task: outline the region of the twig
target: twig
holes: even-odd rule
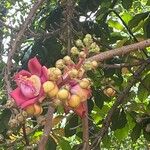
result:
[[[54,110],[55,109],[51,106],[49,106],[46,118],[46,122],[44,127],[44,131],[42,136],[39,142],[38,149],[39,150],[44,150],[45,148],[45,146],[47,142],[50,132],[52,128],[52,121]]]
[[[131,64],[127,63],[115,64],[101,64],[99,65],[103,68],[118,68],[129,67],[138,66],[146,62],[144,61],[139,61],[141,62],[136,62]]]
[[[29,141],[27,136],[26,131],[25,123],[24,122],[22,126],[23,136],[27,147],[29,145]]]
[[[88,118],[88,109],[87,102],[85,102],[86,109],[86,113],[84,118],[82,120],[83,134],[83,148],[81,149],[85,150],[89,150],[90,149],[89,144],[89,131]]]
[[[150,39],[149,39],[136,43],[130,45],[124,46],[120,48],[118,48],[111,50],[103,52],[101,52],[101,53],[91,57],[86,60],[86,61],[90,61],[94,60],[99,61],[103,61],[114,57],[115,56],[124,56],[124,55],[132,52],[138,50],[140,50],[146,47],[150,46]]]
[[[66,16],[64,16],[66,21],[67,35],[67,40],[66,38],[67,42],[67,54],[70,55],[70,51],[72,42],[72,29],[73,27],[71,22],[73,17],[74,12],[74,8],[75,2],[72,0],[67,0],[64,5],[65,7],[64,15]]]
[[[33,6],[28,16],[25,21],[22,25],[22,28],[21,29],[16,36],[16,40],[12,43],[11,48],[8,54],[8,58],[5,72],[5,79],[7,80],[5,80],[7,87],[10,87],[9,79],[9,75],[11,71],[9,70],[11,70],[12,62],[13,55],[14,55],[18,47],[20,47],[21,43],[21,41],[26,31],[26,30],[31,23],[35,16],[35,13],[37,10],[41,5],[44,1],[45,0],[37,0]]]
[[[94,150],[101,141],[104,136],[108,130],[109,127],[111,122],[112,116],[118,106],[124,102],[127,94],[128,94],[131,88],[137,81],[134,77],[136,74],[136,76],[140,76],[143,71],[147,66],[150,62],[150,58],[149,61],[141,66],[135,73],[132,77],[132,78],[128,84],[128,85],[118,97],[117,99],[109,111],[106,117],[103,122],[102,127],[100,131],[94,136],[96,137],[91,146],[91,150]]]

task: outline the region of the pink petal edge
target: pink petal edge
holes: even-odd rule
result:
[[[38,75],[40,78],[41,75],[42,67],[37,58],[35,57],[33,58],[31,58],[28,62],[28,68],[32,75],[33,74]]]

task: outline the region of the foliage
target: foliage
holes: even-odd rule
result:
[[[65,0],[55,1],[57,0],[53,0],[47,1],[38,10],[34,19],[25,35],[20,48],[18,49],[13,58],[13,67],[11,70],[11,76],[13,76],[18,70],[27,69],[27,61],[36,55],[44,66],[49,67],[54,66],[54,63],[68,53],[68,48],[72,48],[68,44],[68,34],[70,41],[70,45],[74,47],[76,39],[81,39],[88,33],[92,35],[95,41],[101,48],[101,52],[127,45],[150,38],[150,0],[78,0],[75,5],[71,9],[73,13],[72,17],[70,21],[71,27],[71,34],[68,33],[68,26],[66,17],[67,13]],[[149,147],[150,143],[150,70],[149,65],[143,72],[141,76],[137,77],[136,84],[133,85],[130,91],[126,96],[125,102],[118,107],[113,115],[111,125],[102,142],[101,149],[145,149]],[[131,77],[144,61],[145,62],[150,55],[150,48],[145,48],[146,54],[142,51],[138,51],[122,56],[116,56],[102,63],[96,70],[87,72],[88,77],[90,77],[93,83],[92,89],[93,95],[88,101],[89,112],[88,112],[90,140],[93,141],[93,137],[101,129],[103,121],[119,95],[128,85]],[[19,112],[11,111],[3,107],[7,102],[8,97],[4,87],[4,71],[3,69],[6,64],[7,55],[9,50],[10,43],[14,40],[14,36],[19,30],[19,26],[25,19],[28,13],[35,1],[33,0],[27,1],[11,0],[0,0],[0,20],[6,24],[0,23],[0,51],[1,55],[0,64],[1,73],[0,80],[0,144],[1,142],[0,149],[6,149],[11,146],[15,149],[23,149],[26,145],[25,141],[22,141],[22,126],[11,129],[8,125],[9,119]],[[75,114],[64,115],[62,108],[58,108],[55,114],[54,123],[50,137],[45,148],[53,150],[58,149],[66,150],[75,149],[82,144],[82,134],[81,119]],[[42,133],[43,126],[41,126],[32,131],[38,125],[38,117],[32,117],[26,120],[26,124],[29,128],[29,132],[28,139],[30,139],[30,146],[37,146],[36,144]],[[111,96],[103,91],[108,88],[111,88],[115,90],[115,95]],[[124,63],[129,65],[126,67],[117,68],[108,66]],[[43,117],[47,111],[47,106],[45,106],[42,115]],[[16,85],[11,81],[13,89]],[[132,64],[140,63],[140,65],[135,65]],[[107,63],[108,67],[103,66]],[[5,25],[9,23],[9,27]]]

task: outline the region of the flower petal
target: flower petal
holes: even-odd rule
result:
[[[25,83],[21,83],[20,86],[21,91],[24,96],[28,98],[32,98],[36,96],[38,95],[35,95],[36,91],[36,89],[31,85],[29,85]]]
[[[81,101],[85,101],[89,98],[91,94],[91,90],[89,89],[85,89],[81,88],[79,84],[78,84],[74,86],[73,86],[71,90],[71,93],[74,94],[75,94],[81,97]]]
[[[17,105],[18,106],[19,106],[23,103],[29,100],[29,98],[25,97],[22,93],[20,88],[18,87],[10,93],[10,95],[15,101]]]
[[[29,79],[32,83],[32,87],[34,88],[34,93],[35,91],[34,96],[40,95],[39,94],[41,87],[41,82],[40,78],[36,75],[32,75]]]
[[[16,75],[15,73],[14,79],[17,80],[19,78],[21,77],[19,76],[23,76],[30,77],[31,75],[31,73],[25,70],[23,70],[19,71]]]
[[[26,101],[23,103],[22,103],[20,107],[23,109],[32,104],[35,104],[38,100],[38,98],[36,97],[31,99],[27,101]]]
[[[38,96],[38,102],[40,102],[40,103],[45,99],[46,95],[43,89],[43,87],[41,87],[40,92]]]
[[[84,103],[80,103],[80,105],[76,108],[74,110],[75,113],[82,118],[84,118],[87,110],[86,109],[86,108]]]
[[[42,84],[43,83],[48,80],[48,70],[44,65],[42,68],[41,78],[40,76],[41,80]]]
[[[35,56],[34,58],[30,59],[28,63],[28,68],[31,73],[36,75],[41,76],[41,73],[42,67],[37,58]]]

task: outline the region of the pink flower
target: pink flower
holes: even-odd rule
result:
[[[82,102],[88,100],[86,99],[90,98],[91,94],[91,90],[89,89],[85,89],[81,88],[79,84],[74,85],[71,89],[71,93],[74,94],[75,94],[81,97],[81,100]]]
[[[89,98],[90,98],[91,94],[91,89],[85,89],[81,88],[77,81],[76,80],[72,80],[69,82],[70,88],[70,93],[73,94],[78,95],[81,99],[81,103],[75,108],[71,108],[65,105],[64,108],[66,114],[67,112],[68,114],[69,110],[73,110],[76,114],[82,118],[86,117],[85,116],[85,112],[86,114],[87,109],[85,105],[85,101]]]
[[[18,107],[24,108],[28,106],[29,105],[33,104],[37,102],[41,102],[45,97],[45,96],[42,85],[44,82],[48,80],[48,72],[46,67],[41,65],[35,56],[34,58],[30,59],[28,63],[28,66],[29,72],[25,70],[23,70],[17,73],[14,78],[18,86],[17,88],[10,93],[11,96],[15,101]]]
[[[76,114],[82,118],[86,117],[85,116],[85,112],[86,114],[87,109],[84,103],[84,101],[86,101],[89,97],[90,99],[91,94],[91,90],[89,89],[85,89],[81,88],[79,84],[74,85],[71,89],[71,93],[74,94],[79,95],[77,96],[81,97],[81,101],[80,105],[73,110]]]

